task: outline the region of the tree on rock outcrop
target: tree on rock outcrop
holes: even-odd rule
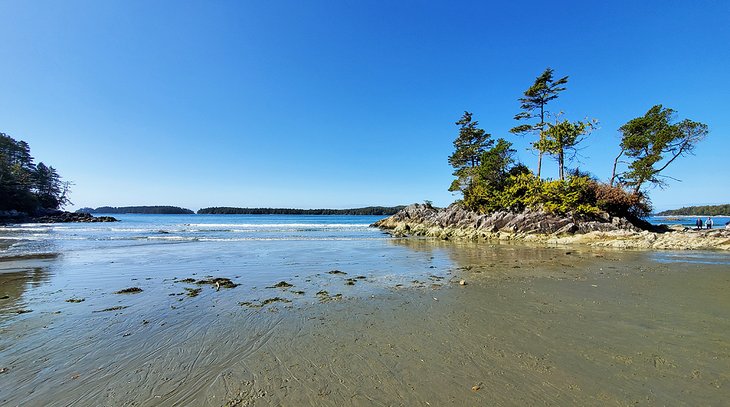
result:
[[[555,157],[558,164],[560,180],[565,180],[566,153],[572,153],[568,160],[574,157],[577,150],[577,145],[581,143],[590,132],[597,126],[597,120],[591,120],[571,122],[567,120],[556,120],[555,124],[548,124],[541,140],[535,143],[539,151],[547,153]]]
[[[569,81],[567,76],[554,80],[553,77],[553,69],[548,67],[524,93],[524,97],[518,99],[521,103],[520,107],[522,111],[513,117],[516,120],[533,120],[537,119],[538,121],[532,124],[523,124],[515,127],[510,130],[511,133],[520,135],[531,134],[537,135],[538,140],[532,145],[538,152],[537,177],[540,178],[541,172],[542,157],[544,152],[544,134],[547,124],[545,120],[550,114],[546,109],[546,105],[551,101],[557,98],[559,93],[567,89],[563,86]]]
[[[621,150],[615,160],[610,185],[618,184],[631,188],[634,194],[640,193],[642,186],[648,183],[654,186],[663,186],[667,177],[659,174],[679,157],[692,154],[697,143],[706,137],[708,130],[707,125],[687,119],[674,123],[675,111],[669,108],[665,108],[661,105],[654,105],[644,116],[633,119],[622,126],[619,130],[622,134],[622,139],[620,144]],[[617,169],[621,159],[624,155],[632,159],[627,165],[627,169],[619,173]]]
[[[472,113],[465,111],[461,119],[454,124],[460,125],[459,135],[453,142],[455,150],[448,159],[449,164],[455,169],[453,174],[457,177],[452,183],[448,191],[455,192],[460,191],[466,195],[466,191],[471,187],[475,176],[477,167],[480,165],[482,154],[494,144],[490,134],[486,133],[485,129],[478,128],[478,121],[472,120]]]

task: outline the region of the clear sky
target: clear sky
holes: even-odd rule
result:
[[[681,180],[649,193],[657,209],[730,202],[730,113],[730,1],[410,1],[146,1],[46,1],[4,0],[0,2],[0,92],[0,131],[28,142],[37,161],[53,165],[63,177],[75,183],[71,197],[75,207],[170,204],[194,209],[210,206],[333,208],[405,204],[427,200],[443,206],[457,198],[447,191],[452,178],[447,159],[458,130],[454,123],[468,109],[488,132],[515,142],[519,159],[534,169],[537,156],[526,149],[530,140],[508,134],[518,110],[517,98],[548,65],[560,76],[569,75],[568,89],[551,105],[571,119],[596,118],[601,124],[581,149],[580,167],[606,180],[619,147],[618,127],[659,103],[678,111],[679,116],[708,124],[711,133],[691,157],[674,162],[665,173]],[[551,162],[542,173],[558,177]]]

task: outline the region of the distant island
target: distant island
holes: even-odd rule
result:
[[[270,214],[283,215],[393,215],[406,206],[385,207],[379,206],[372,206],[370,207],[347,209],[303,209],[281,208],[247,208],[225,207],[215,207],[203,208],[197,211],[198,214],[235,214],[258,215]]]
[[[730,204],[724,204],[722,205],[713,205],[697,206],[683,207],[678,209],[661,211],[655,215],[659,216],[715,216],[730,215]]]
[[[189,209],[172,206],[137,206],[117,207],[103,206],[95,209],[86,207],[75,211],[78,213],[101,214],[193,214],[196,213]]]

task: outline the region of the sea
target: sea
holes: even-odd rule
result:
[[[19,224],[0,228],[0,239],[13,241],[9,248],[0,252],[0,256],[22,256],[79,251],[168,244],[190,244],[210,242],[235,244],[265,242],[344,242],[382,240],[389,236],[370,225],[384,216],[325,215],[196,215],[98,214],[95,216],[114,216],[119,222],[103,223]]]

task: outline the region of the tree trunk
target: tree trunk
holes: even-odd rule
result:
[[[559,150],[558,160],[559,166],[559,177],[561,181],[564,181],[564,151],[562,147]]]
[[[625,150],[623,147],[620,152],[616,158],[615,158],[613,166],[612,174],[609,185],[612,186],[614,185],[614,182],[617,175],[616,172],[618,162],[620,158],[623,154]]]

